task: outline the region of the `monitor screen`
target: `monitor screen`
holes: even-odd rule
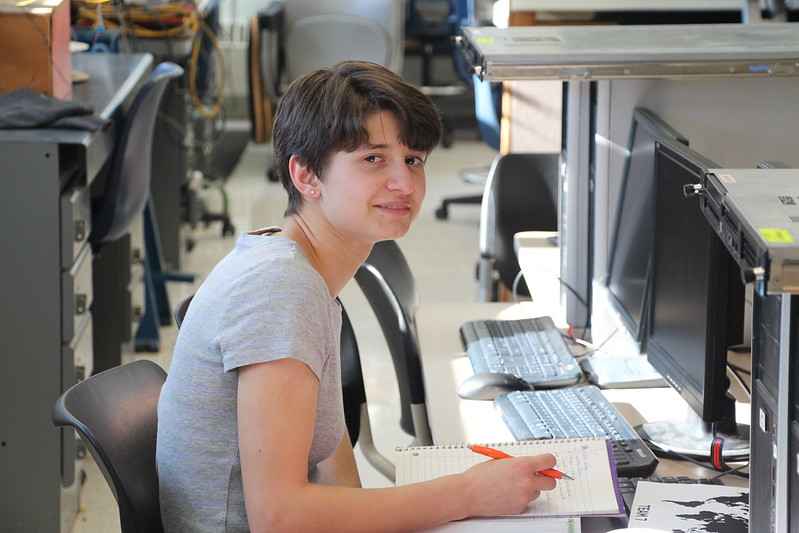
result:
[[[625,327],[639,344],[641,351],[645,351],[645,329],[654,227],[655,141],[659,139],[672,139],[687,145],[689,141],[650,110],[638,107],[634,110],[623,176],[610,247],[607,282],[609,300],[620,317]]]
[[[656,142],[656,171],[654,249],[651,278],[651,303],[648,318],[647,356],[649,361],[692,408],[706,425],[711,437],[729,427],[732,432],[736,432],[734,401],[728,394],[729,382],[726,372],[728,348],[741,342],[743,331],[744,287],[736,264],[701,212],[698,197],[686,198],[683,186],[698,183],[708,168],[719,167],[694,151],[678,143],[663,140]],[[689,455],[701,456],[710,453],[709,440],[706,447],[700,442],[698,451]],[[678,435],[687,438],[691,435]]]

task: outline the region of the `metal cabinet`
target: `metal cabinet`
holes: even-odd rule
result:
[[[67,388],[92,371],[93,354],[91,305],[94,297],[91,249],[87,242],[91,222],[89,186],[110,158],[117,132],[115,124],[138,85],[151,69],[152,59],[149,55],[93,55],[73,57],[74,68],[91,73],[90,82],[73,87],[73,99],[93,104],[96,114],[112,121],[111,126],[98,132],[75,130],[0,130],[0,248],[4,257],[0,262],[0,463],[0,531],[69,531],[78,509],[80,481],[77,464],[77,448],[74,430],[57,429],[50,418],[55,400]]]

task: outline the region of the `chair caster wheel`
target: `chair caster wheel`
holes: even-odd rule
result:
[[[223,225],[222,231],[222,235],[225,236],[233,236],[235,233],[235,229],[234,225],[229,222],[225,222]]]
[[[435,214],[436,218],[440,220],[443,220],[448,218],[448,210],[446,206],[442,206],[437,209],[436,208]]]
[[[269,181],[273,182],[277,182],[279,181],[279,177],[277,172],[275,168],[270,168],[267,172],[267,177]]]

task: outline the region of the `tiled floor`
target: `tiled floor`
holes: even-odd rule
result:
[[[427,163],[428,192],[425,206],[411,232],[399,242],[414,273],[421,302],[468,302],[476,299],[475,265],[478,258],[478,233],[479,207],[475,205],[454,206],[447,221],[436,220],[434,212],[444,197],[479,193],[479,186],[464,183],[458,175],[458,169],[488,163],[497,155],[481,141],[457,139],[449,149],[438,148]],[[365,375],[370,415],[377,448],[391,459],[394,446],[410,444],[411,438],[400,430],[398,396],[393,367],[378,325],[358,287],[353,283],[340,294],[356,330]],[[249,145],[227,184],[230,211],[237,230],[246,230],[281,223],[286,198],[282,186],[265,180],[264,173],[269,152],[265,146]],[[86,481],[82,493],[81,510],[72,533],[106,533],[119,531],[117,508],[112,495],[95,464],[90,460],[85,460]],[[221,237],[218,225],[207,228],[199,228],[192,233],[197,246],[182,259],[182,270],[199,273],[201,278],[234,245],[234,239]],[[170,326],[161,329],[161,351],[155,354],[133,354],[132,358],[150,358],[168,369],[177,328]],[[356,446],[356,454],[363,485],[367,487],[386,487],[390,483],[369,465]],[[172,305],[196,290],[197,285],[173,283],[169,288]],[[211,195],[209,202],[217,200]]]

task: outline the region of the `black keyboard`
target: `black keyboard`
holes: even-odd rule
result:
[[[593,437],[602,437],[609,440],[613,448],[618,476],[629,477],[650,476],[658,464],[657,458],[635,431],[610,402],[604,397],[595,385],[553,390],[513,392],[496,397],[494,404],[516,440]]]
[[[561,333],[550,317],[544,316],[530,319],[508,320],[481,320],[468,322],[462,325],[460,330],[466,351],[475,373],[488,371],[512,374],[538,387],[551,388],[574,384],[582,378],[582,372]]]
[[[674,477],[667,476],[663,477],[619,477],[619,488],[621,492],[627,514],[629,515],[634,499],[636,489],[639,481],[646,481],[666,483],[697,484],[711,484],[718,485],[722,484],[721,480],[717,478],[705,478],[697,479],[684,476],[676,476]]]

